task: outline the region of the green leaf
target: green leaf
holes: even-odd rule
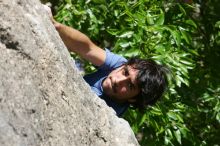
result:
[[[177,46],[179,47],[181,42],[181,38],[179,33],[175,26],[164,26],[163,28],[169,31],[171,34]]]
[[[141,119],[139,124],[137,125],[141,126],[145,121],[147,117],[147,116],[148,115],[144,114]]]
[[[164,139],[165,146],[166,144],[167,146],[170,142],[169,138],[165,136]]]
[[[123,54],[125,57],[129,57],[130,58],[136,56],[138,56],[140,52],[138,49],[128,49],[130,50],[126,50]]]
[[[72,4],[72,1],[70,0],[66,0],[64,1],[68,4]]]
[[[182,37],[186,42],[187,44],[191,44],[191,36],[189,36],[189,35],[186,31],[182,30],[181,31]]]
[[[126,32],[125,32],[118,37],[121,38],[128,38],[133,37],[131,36],[135,33],[132,31],[128,31]]]
[[[185,16],[186,14],[186,12],[184,8],[179,4],[178,5],[180,10]]]
[[[220,113],[219,111],[216,115],[216,119],[220,124]]]
[[[130,46],[130,42],[124,41],[122,42],[119,43],[119,44],[122,48],[126,48]]]
[[[165,16],[164,18],[164,13],[162,9],[160,9],[160,15],[159,13],[158,18],[155,23],[157,25],[163,25],[164,24]]]
[[[186,60],[181,59],[180,62],[184,64],[192,66],[193,64],[190,62]]]
[[[154,22],[153,18],[149,12],[150,11],[148,11],[146,16],[148,24],[153,25],[154,23]]]
[[[182,117],[178,114],[175,116],[178,118],[179,122],[183,122],[182,123],[184,122]]]
[[[171,118],[173,120],[177,120],[176,114],[172,112],[168,112],[167,114],[169,118]]]
[[[189,19],[185,21],[187,22],[186,23],[192,26],[197,29],[197,25],[196,24],[193,20]]]
[[[180,34],[175,30],[174,30],[172,31],[171,32],[171,33],[178,47],[179,45],[180,47],[181,39]]]
[[[112,35],[118,35],[120,32],[116,29],[107,29],[107,32]]]
[[[179,129],[175,130],[174,131],[174,136],[175,136],[177,140],[180,145],[182,144],[181,139],[181,134]]]
[[[162,115],[162,112],[156,107],[152,107],[152,110],[150,112],[153,114],[158,115]]]
[[[179,128],[179,129],[181,133],[182,137],[187,138],[187,133],[190,131],[188,129],[184,127],[185,128]]]
[[[220,21],[218,21],[215,23],[215,27],[219,29],[220,29]]]
[[[105,4],[106,2],[106,0],[92,0],[94,3],[99,4]]]
[[[166,129],[166,136],[170,138],[168,139],[172,139],[173,137],[173,135],[170,129]]]

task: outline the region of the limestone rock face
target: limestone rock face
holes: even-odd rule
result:
[[[0,0],[0,94],[0,146],[79,146],[83,145],[100,146],[132,146],[139,145],[128,123],[124,120],[116,116],[114,111],[110,108],[90,90],[90,88],[84,81],[79,73],[70,57],[69,53],[60,38],[49,19],[47,14],[38,0]]]

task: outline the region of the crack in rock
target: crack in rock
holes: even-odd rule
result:
[[[19,50],[19,42],[17,41],[11,41],[13,40],[11,35],[7,32],[7,29],[1,28],[0,29],[0,39],[1,43],[5,45],[6,47],[6,48],[15,50]]]

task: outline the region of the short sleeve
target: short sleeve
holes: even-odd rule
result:
[[[100,70],[112,70],[119,67],[125,63],[128,62],[126,61],[128,60],[123,57],[119,55],[115,54],[111,52],[107,49],[105,49],[106,54],[106,58],[104,64],[99,67]]]

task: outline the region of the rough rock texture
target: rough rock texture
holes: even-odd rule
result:
[[[45,12],[42,6],[38,0],[0,0],[0,93],[0,146],[51,146],[79,146],[83,145],[102,146],[108,145],[111,146],[129,146],[138,145],[137,141],[128,123],[124,120],[117,117],[112,109],[106,106],[105,102],[100,99],[91,92],[90,88],[83,80],[72,61],[68,52]]]

